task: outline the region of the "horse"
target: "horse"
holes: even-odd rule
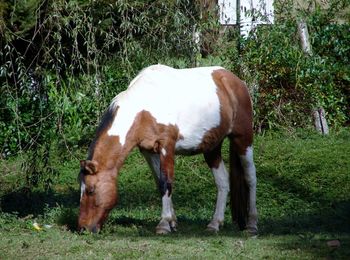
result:
[[[127,89],[114,98],[104,114],[89,149],[87,160],[81,160],[79,176],[81,193],[78,223],[78,229],[97,233],[102,227],[110,212],[117,203],[117,184],[118,174],[128,154],[137,146],[145,158],[157,182],[162,202],[161,220],[156,227],[156,234],[166,234],[176,230],[177,224],[175,212],[172,201],[172,196],[174,181],[174,161],[177,154],[187,155],[202,154],[213,175],[217,188],[217,195],[215,211],[207,229],[217,233],[224,222],[224,214],[228,196],[230,192],[230,203],[233,221],[237,222],[240,230],[246,229],[252,235],[257,234],[256,183],[256,171],[253,159],[253,116],[251,99],[246,84],[229,71],[219,66],[178,69],[158,64],[143,69],[131,82]],[[222,158],[221,149],[223,142],[226,137],[230,140],[229,158],[230,172],[227,171]]]

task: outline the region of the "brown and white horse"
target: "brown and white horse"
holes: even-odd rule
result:
[[[246,86],[238,77],[221,67],[207,67],[188,69],[176,69],[162,65],[154,65],[143,69],[130,84],[127,90],[116,96],[107,110],[97,131],[96,136],[90,147],[87,160],[81,161],[81,168],[79,176],[81,187],[80,210],[78,222],[79,229],[85,229],[95,232],[99,231],[111,210],[117,204],[117,181],[118,173],[126,158],[133,148],[138,147],[146,159],[158,183],[162,201],[161,219],[155,230],[160,234],[170,232],[176,228],[176,217],[171,198],[174,181],[174,164],[175,154],[184,154],[188,155],[202,153],[213,174],[218,191],[215,212],[211,221],[207,226],[209,230],[218,231],[224,220],[224,213],[228,194],[231,189],[231,207],[233,220],[237,221],[240,229],[247,229],[250,234],[257,234],[256,183],[256,173],[253,158],[253,148],[252,109],[251,100]],[[226,169],[221,156],[221,147],[225,136],[230,139],[230,174]]]

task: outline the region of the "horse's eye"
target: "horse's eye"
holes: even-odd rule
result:
[[[86,193],[89,195],[93,195],[93,194],[95,191],[95,186],[90,186],[86,188]]]

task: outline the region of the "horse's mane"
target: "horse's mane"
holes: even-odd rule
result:
[[[112,102],[103,115],[99,125],[97,129],[95,137],[90,145],[89,149],[88,158],[90,160],[92,159],[95,148],[97,141],[102,134],[104,132],[108,130],[113,122],[115,116],[118,109],[118,106],[113,102]]]

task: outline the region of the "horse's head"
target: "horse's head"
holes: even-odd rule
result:
[[[81,166],[79,177],[81,188],[80,208],[79,215],[78,226],[79,230],[87,229],[92,232],[97,232],[100,230],[110,211],[116,204],[117,200],[117,190],[115,181],[116,177],[112,170],[100,170],[97,162],[93,160],[84,160],[80,162]]]

